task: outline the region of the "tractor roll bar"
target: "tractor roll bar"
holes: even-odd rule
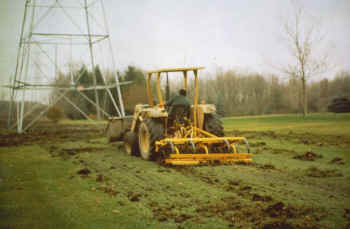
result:
[[[177,68],[161,69],[152,71],[148,71],[146,74],[146,80],[147,92],[149,101],[149,105],[154,106],[150,83],[152,75],[152,74],[156,74],[156,78],[157,82],[156,81],[157,89],[157,93],[159,101],[159,104],[164,105],[164,101],[162,96],[160,84],[160,79],[161,73],[176,72],[183,72],[184,80],[184,88],[186,91],[188,86],[187,81],[187,71],[193,71],[195,79],[195,83],[194,104],[194,109],[193,113],[194,117],[194,126],[197,126],[197,110],[199,93],[198,88],[198,70],[204,69],[204,67],[186,67],[184,68]]]
[[[146,72],[146,83],[149,105],[154,106],[152,93],[151,92],[151,88],[150,83],[152,75],[154,74],[156,75],[157,83],[157,92],[160,104],[164,104],[164,102],[161,91],[160,84],[160,79],[161,73],[176,72],[183,72],[184,80],[184,88],[186,91],[188,87],[187,78],[187,71],[193,71],[195,75],[195,78],[197,78],[197,71],[200,70],[204,69],[204,67],[185,67],[183,68],[172,68],[160,69]],[[195,85],[199,81],[195,79]],[[197,96],[195,95],[198,99],[198,94]]]

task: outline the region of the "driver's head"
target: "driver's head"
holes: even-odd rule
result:
[[[187,92],[186,94],[186,90],[182,89],[180,89],[179,92],[180,95],[185,96],[186,96]]]

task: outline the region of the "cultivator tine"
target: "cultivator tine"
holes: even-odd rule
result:
[[[224,141],[226,145],[228,151],[230,151],[231,148],[229,143],[227,139],[224,139]]]
[[[243,140],[246,145],[248,153],[250,153],[250,148],[248,142],[249,141],[245,138],[243,138]]]
[[[232,148],[233,146],[234,153],[239,153],[239,152],[236,146],[232,143]],[[249,154],[249,149],[248,152]]]
[[[196,153],[196,148],[192,140],[190,138],[190,143],[192,147],[194,153],[195,151]]]
[[[174,146],[173,142],[169,141],[169,142],[171,149],[172,153],[175,153]]]

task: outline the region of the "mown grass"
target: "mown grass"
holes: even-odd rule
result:
[[[226,130],[257,131],[274,131],[278,133],[287,133],[291,131],[298,133],[311,133],[321,135],[335,135],[350,136],[350,114],[339,114],[329,113],[321,114],[318,113],[314,114],[310,114],[304,119],[301,114],[276,115],[256,116],[222,118]]]
[[[241,134],[247,137],[252,146],[254,165],[231,165],[188,167],[165,167],[153,162],[144,161],[139,158],[126,155],[121,148],[121,143],[108,144],[106,138],[102,136],[103,126],[96,131],[89,123],[83,122],[75,126],[73,122],[59,124],[67,131],[72,128],[73,137],[57,136],[57,140],[50,135],[47,141],[28,138],[26,145],[8,146],[0,147],[0,228],[226,228],[230,227],[259,228],[272,222],[285,222],[294,226],[322,228],[342,228],[349,223],[344,216],[344,212],[350,205],[350,156],[350,145],[345,141],[350,134],[343,129],[350,125],[349,115],[314,114],[304,119],[294,115],[230,118],[223,119],[225,130],[230,134]],[[275,202],[281,202],[297,212],[295,217],[270,217],[265,210]],[[323,171],[335,170],[343,176],[332,177],[311,177],[307,175],[310,168],[317,168]],[[323,156],[312,161],[304,161],[293,158],[308,151]],[[254,195],[270,197],[272,201],[252,201]],[[329,163],[336,157],[342,158],[345,164],[337,164]],[[77,174],[78,170],[88,168],[90,173],[86,175]],[[320,132],[320,124],[328,127],[326,132]],[[84,135],[81,131],[73,132],[77,129],[89,131],[89,135]]]

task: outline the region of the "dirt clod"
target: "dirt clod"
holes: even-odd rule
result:
[[[345,212],[344,213],[343,217],[349,221],[350,221],[350,209],[344,209]]]
[[[262,201],[266,202],[268,201],[272,201],[272,197],[268,196],[261,196],[257,194],[253,194],[252,199],[254,201]]]
[[[345,164],[344,159],[339,157],[336,157],[329,162],[332,164],[344,165]]]
[[[240,181],[236,180],[231,180],[227,183],[230,185],[236,186],[240,184]]]
[[[104,176],[101,174],[99,174],[96,179],[97,182],[103,182],[104,180]]]
[[[186,214],[182,214],[180,215],[175,218],[175,222],[177,223],[181,223],[187,220],[188,219],[192,218],[192,216]]]
[[[306,161],[313,161],[318,158],[322,158],[324,156],[317,154],[316,154],[310,151],[306,152],[304,154],[298,155],[292,158]]]
[[[141,194],[137,193],[129,192],[128,195],[128,199],[133,202],[137,202],[140,201]]]
[[[293,210],[292,208],[286,206],[281,202],[277,202],[277,203],[270,205],[265,209],[265,213],[271,217],[280,217],[285,216],[289,218],[293,218],[294,217]]]
[[[263,166],[262,164],[260,168],[265,169],[275,169],[275,166],[271,164],[264,164]]]
[[[239,189],[242,191],[249,191],[253,188],[250,186],[244,186]]]
[[[204,182],[208,184],[213,184],[218,182],[214,180],[216,179],[213,179],[210,177],[202,175],[200,179]]]
[[[80,170],[76,173],[78,174],[87,176],[91,171],[87,168],[84,168]]]
[[[159,220],[157,221],[163,222],[168,220],[166,216],[164,215],[160,215],[157,219]]]
[[[192,220],[192,221],[198,224],[203,224],[204,223],[202,219],[203,218],[197,217]]]

